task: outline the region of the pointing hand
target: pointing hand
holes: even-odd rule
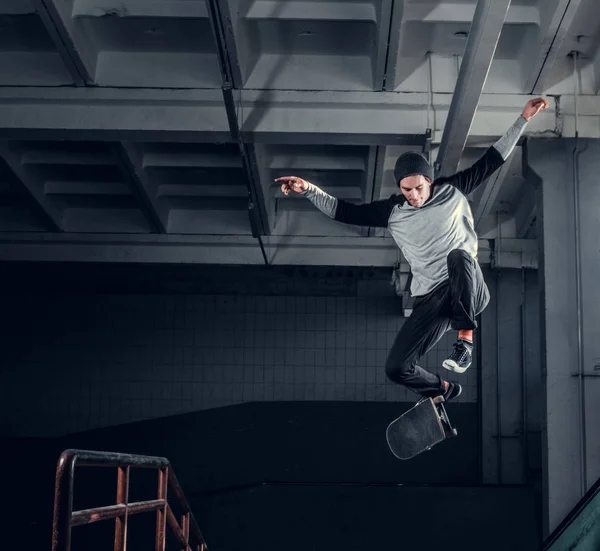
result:
[[[282,182],[281,188],[282,192],[287,195],[292,191],[299,193],[308,189],[309,183],[301,178],[293,176],[286,176],[275,179],[276,182]]]

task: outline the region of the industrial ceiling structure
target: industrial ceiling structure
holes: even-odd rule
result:
[[[445,174],[467,167],[513,123],[529,98],[544,95],[552,106],[530,122],[524,138],[600,138],[600,6],[597,0],[25,0],[0,0],[0,261],[41,261],[392,266],[400,258],[386,231],[348,226],[329,220],[302,197],[282,195],[274,178],[292,174],[308,179],[335,196],[360,203],[385,198],[397,192],[391,173],[397,155],[406,150],[424,150]],[[482,263],[535,267],[537,262],[535,188],[528,180],[521,148],[471,199],[481,241]]]

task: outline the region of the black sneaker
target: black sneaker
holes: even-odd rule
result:
[[[472,360],[472,344],[459,338],[457,343],[454,344],[454,350],[447,359],[443,361],[443,367],[451,371],[458,373],[463,373],[470,367]]]
[[[462,392],[462,388],[460,384],[456,382],[449,382],[449,386],[447,391],[443,394],[444,400],[447,402],[453,399],[459,397]]]

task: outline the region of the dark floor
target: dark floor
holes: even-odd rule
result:
[[[54,469],[60,452],[68,447],[166,456],[170,459],[210,548],[217,551],[250,550],[273,551],[353,549],[436,549],[440,547],[465,550],[536,549],[538,530],[533,489],[520,487],[480,487],[476,404],[453,404],[450,414],[459,431],[459,437],[443,443],[412,461],[398,461],[389,451],[384,434],[388,422],[412,404],[332,402],[274,402],[243,404],[66,436],[59,439],[4,442],[0,467],[10,475],[6,487],[13,506],[4,521],[18,532],[27,534],[32,549],[50,545]],[[78,509],[115,503],[116,469],[77,470],[74,507]],[[73,551],[111,549],[114,523],[74,528]],[[136,550],[152,546],[154,515],[131,519],[129,548]],[[130,500],[154,499],[156,493],[156,472],[133,471]]]

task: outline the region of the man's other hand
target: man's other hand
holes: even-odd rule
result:
[[[522,116],[528,121],[536,115],[541,111],[549,107],[549,102],[543,98],[534,98],[536,99],[529,100],[525,107],[523,111]]]

